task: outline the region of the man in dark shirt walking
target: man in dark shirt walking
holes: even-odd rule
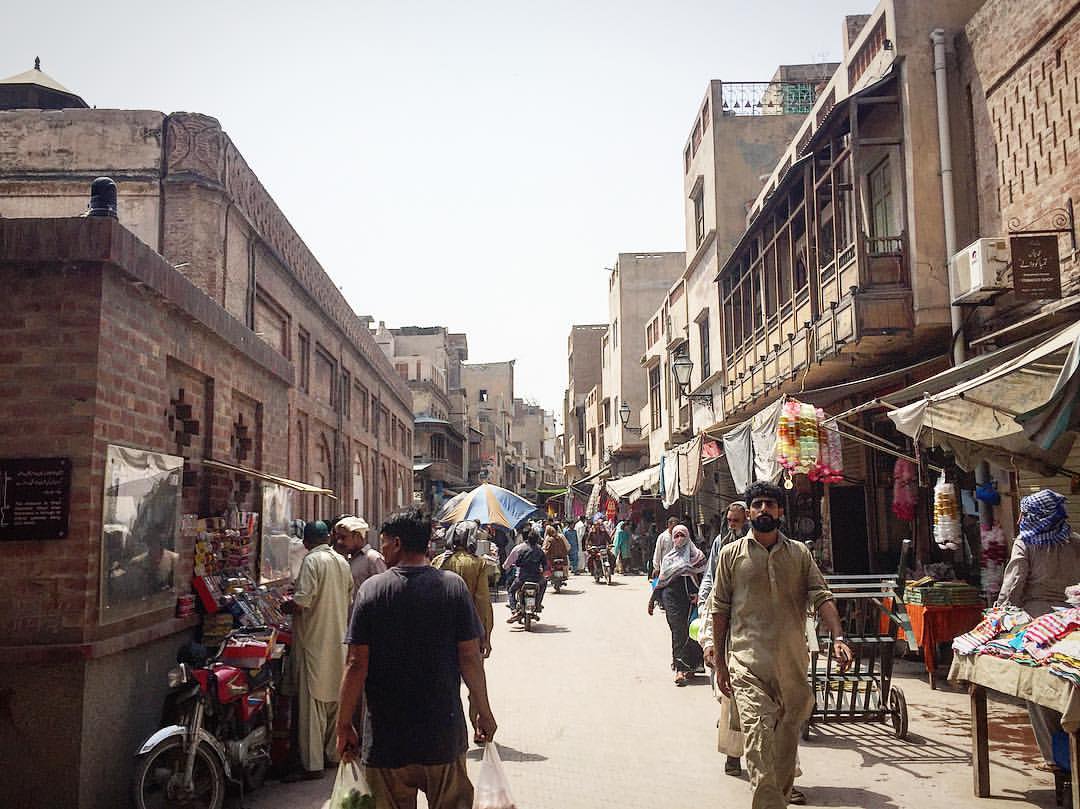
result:
[[[468,740],[460,693],[462,678],[469,690],[469,713],[477,742],[490,742],[498,728],[488,702],[480,643],[484,633],[465,583],[457,574],[432,568],[426,557],[430,529],[417,512],[405,512],[392,516],[381,528],[382,553],[391,569],[365,580],[356,599],[348,637],[348,659],[341,687],[337,742],[343,760],[353,760],[359,752],[358,733],[351,723],[355,705],[363,694],[367,699],[361,759],[379,809],[403,809],[415,806],[417,791],[424,791],[430,809],[471,809],[474,791],[467,776],[465,762]]]

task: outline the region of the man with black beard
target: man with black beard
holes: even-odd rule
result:
[[[752,809],[785,809],[791,794],[795,773],[798,738],[803,722],[810,716],[814,700],[807,678],[809,656],[805,634],[806,607],[814,608],[833,639],[833,652],[842,673],[851,664],[852,652],[844,640],[840,621],[833,597],[807,547],[789,539],[778,530],[783,512],[783,492],[772,483],[757,481],[745,493],[751,532],[721,549],[707,611],[712,617],[715,649],[723,650],[727,639],[728,654],[715,654],[717,686],[724,695],[734,699],[745,740],[745,757],[753,792]]]

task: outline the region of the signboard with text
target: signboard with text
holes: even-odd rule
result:
[[[67,458],[22,458],[18,459],[0,459],[0,540],[28,540],[61,539],[67,537],[70,505],[71,477],[71,461]]]
[[[1042,234],[1036,235],[1012,234],[1009,239],[1014,285],[1014,292],[1017,298],[1032,300],[1043,300],[1060,299],[1062,295],[1058,240],[1058,236]]]

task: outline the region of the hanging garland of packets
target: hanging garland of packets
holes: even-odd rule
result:
[[[934,488],[934,539],[939,546],[947,550],[956,550],[960,548],[961,536],[960,507],[955,485],[946,482],[945,476],[941,474]]]
[[[807,474],[811,480],[826,483],[840,483],[843,479],[843,466],[841,438],[836,430],[824,426],[825,414],[822,409],[794,400],[786,400],[781,412],[778,430],[777,459],[788,474]]]

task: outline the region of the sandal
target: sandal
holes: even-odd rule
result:
[[[684,687],[687,683],[687,676],[686,672],[678,671],[675,676],[674,681],[675,685],[679,687]]]
[[[1054,763],[1040,762],[1034,765],[1034,769],[1043,772],[1054,774],[1061,774],[1066,771]]]

